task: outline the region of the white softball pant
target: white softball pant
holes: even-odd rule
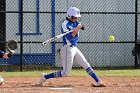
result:
[[[84,69],[88,69],[86,68],[90,67],[90,65],[87,61],[83,54],[81,52],[77,47],[71,47],[68,45],[64,45],[61,49],[60,54],[61,52],[61,59],[63,67],[63,71],[62,69],[61,74],[63,76],[68,76],[71,71],[73,64],[73,62],[75,62],[82,66]]]

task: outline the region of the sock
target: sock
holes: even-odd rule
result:
[[[99,79],[99,78],[91,67],[88,67],[86,70],[89,75],[97,82],[101,81]]]
[[[54,72],[50,74],[45,75],[44,77],[47,79],[53,78],[62,77],[61,72],[62,71],[56,71],[58,72]]]

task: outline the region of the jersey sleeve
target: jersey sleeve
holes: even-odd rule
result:
[[[72,32],[66,35],[66,36],[69,41],[72,37],[73,39]],[[81,24],[81,22],[77,21],[76,20],[76,25]],[[68,31],[72,30],[74,28],[71,29],[71,26],[67,28],[70,30]]]
[[[78,24],[82,24],[80,23],[82,22],[76,21],[77,26]]]
[[[71,26],[68,25],[64,23],[62,24],[62,28],[61,32],[64,33],[68,31],[72,30]],[[70,33],[65,35],[68,40],[71,40],[69,39],[73,38],[72,33],[73,32]]]

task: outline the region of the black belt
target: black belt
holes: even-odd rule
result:
[[[75,47],[74,45],[73,45],[68,45],[66,46]],[[66,44],[65,43],[65,45],[66,45]]]
[[[70,45],[70,47],[74,47],[74,45]]]

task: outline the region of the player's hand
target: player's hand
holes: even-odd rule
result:
[[[77,30],[78,29],[84,30],[85,28],[86,27],[82,24],[80,24],[77,26]]]
[[[84,24],[83,26],[82,24],[81,30],[84,30],[85,28]]]
[[[79,24],[78,25],[76,28],[79,30],[83,27],[81,26],[83,25]]]

